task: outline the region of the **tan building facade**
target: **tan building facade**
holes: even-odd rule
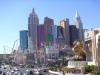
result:
[[[65,42],[64,43],[69,46],[70,42],[69,29],[69,19],[65,18],[65,19],[60,21],[60,25],[63,29],[63,37]]]

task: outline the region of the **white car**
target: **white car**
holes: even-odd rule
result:
[[[12,74],[15,75],[20,75],[20,73],[16,71]]]
[[[33,72],[34,71],[32,71],[28,69],[27,69],[25,73],[22,75],[34,75]]]

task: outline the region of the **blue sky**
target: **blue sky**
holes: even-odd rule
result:
[[[76,10],[78,11],[81,17],[83,23],[83,27],[86,28],[93,28],[100,27],[100,1],[98,0],[0,0],[0,36],[1,34],[0,39],[0,53],[4,53],[4,52],[8,53],[10,52],[12,47],[13,47],[14,41],[17,39],[19,39],[19,31],[22,30],[27,29],[28,23],[28,19],[27,19],[30,12],[31,12],[32,8],[35,8],[35,10],[37,14],[39,17],[40,23],[43,23],[44,20],[43,20],[45,16],[47,16],[54,19],[55,20],[55,24],[59,24],[57,23],[64,18],[69,18],[71,24],[74,24],[75,22],[75,14]],[[17,42],[16,46],[16,48],[18,44]],[[5,51],[4,49],[5,47]]]

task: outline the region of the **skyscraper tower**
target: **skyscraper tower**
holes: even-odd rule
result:
[[[52,38],[52,28],[51,28],[53,24],[54,26],[54,20],[50,18],[46,17],[44,19],[45,33],[45,37],[46,41],[45,39],[47,45],[49,45],[50,42],[51,44]]]
[[[20,48],[23,50],[28,49],[28,31],[26,30],[21,30],[20,33]]]
[[[85,40],[84,39],[83,29],[83,25],[80,17],[77,11],[76,12],[76,16],[75,14],[76,22],[76,27],[78,30],[78,39],[81,41]]]
[[[37,37],[38,35],[37,39],[38,37],[38,48],[39,50],[42,46],[43,48],[43,46],[45,42],[45,31],[44,24],[39,24],[38,28],[38,32],[36,33],[38,33]]]
[[[69,37],[70,39],[69,30],[69,19],[65,18],[65,19],[60,21],[60,25],[62,28],[63,33],[62,31],[63,35],[63,36],[65,43],[65,44],[69,46],[70,45],[70,41]]]
[[[34,7],[28,18],[28,24],[29,36],[30,39],[29,40],[33,42],[30,44],[34,44],[31,46],[34,46],[30,48],[36,49],[37,47],[37,27],[39,24],[39,20],[37,14],[35,12]]]
[[[70,25],[69,28],[70,40],[70,46],[73,46],[73,44],[77,39],[78,41],[78,33],[77,29],[75,25]]]

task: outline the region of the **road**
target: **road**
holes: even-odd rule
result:
[[[15,67],[9,68],[11,67],[8,67],[4,68],[0,68],[0,72],[1,71],[6,73],[6,75],[11,75],[11,73],[11,72],[16,71],[14,72],[20,73],[15,75],[26,75],[28,72],[28,75],[32,75],[30,74],[29,74],[31,70],[33,73],[33,75],[56,75],[58,74],[54,74],[47,72],[49,71],[42,71],[44,70],[39,71],[40,69],[41,68],[35,69],[37,68],[25,68]],[[12,74],[13,75],[14,75],[16,74]]]

